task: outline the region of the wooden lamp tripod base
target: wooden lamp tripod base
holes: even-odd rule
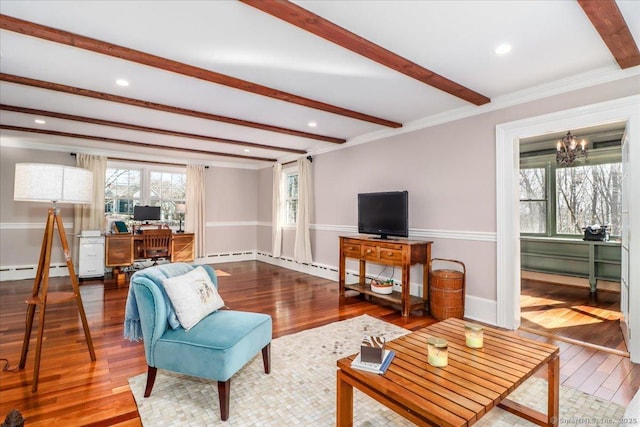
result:
[[[32,388],[32,392],[37,391],[43,337],[46,309],[48,304],[53,304],[71,301],[75,301],[81,318],[90,355],[92,361],[96,360],[94,348],[79,289],[78,281],[71,257],[62,219],[54,203],[54,207],[49,209],[36,276],[33,287],[32,296],[25,301],[28,305],[26,321],[26,327],[19,365],[19,369],[24,369],[32,330],[36,307],[39,306],[39,315],[35,362]],[[48,292],[50,263],[55,224],[57,225],[59,237],[62,245],[73,290],[72,292]]]

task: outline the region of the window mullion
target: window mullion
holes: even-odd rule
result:
[[[547,231],[546,235],[549,237],[557,234],[556,227],[556,221],[557,197],[555,164],[554,166],[550,161],[546,167],[546,177],[547,213]]]
[[[147,168],[143,168],[141,171],[141,205],[150,205],[150,177],[151,171]]]

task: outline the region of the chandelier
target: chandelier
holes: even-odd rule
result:
[[[569,131],[562,139],[557,142],[556,161],[558,166],[565,167],[572,166],[578,160],[582,160],[587,158],[587,143],[584,139],[578,143],[574,135]]]

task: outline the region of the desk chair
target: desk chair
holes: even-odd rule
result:
[[[157,265],[157,259],[162,258],[171,258],[171,247],[172,229],[148,229],[143,231],[142,235],[143,239],[143,254],[144,258],[148,258],[154,261],[153,265]]]

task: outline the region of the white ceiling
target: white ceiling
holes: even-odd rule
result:
[[[345,139],[345,145],[100,100],[4,81],[0,81],[0,103],[8,105],[298,150],[313,154],[402,132],[431,118],[485,110],[505,98],[579,75],[623,72],[577,2],[567,1],[301,1],[294,3],[415,63],[492,99],[486,106],[475,105],[399,73],[238,1],[29,1],[3,0],[0,4],[2,14],[228,75],[275,89],[403,124],[403,128],[392,128],[262,96],[229,87],[6,30],[0,30],[0,69],[2,73],[311,133]],[[0,137],[3,145],[52,146],[70,151],[103,153],[112,157],[212,163],[230,162],[245,167],[262,167],[277,161],[293,160],[301,154],[271,149],[236,145],[48,117],[44,126],[33,123],[38,115],[1,110],[0,124],[172,147],[178,147],[272,160],[261,160],[165,150],[77,138],[3,129]],[[616,1],[635,40],[640,42],[640,1]],[[493,51],[501,43],[512,44],[512,51],[502,57]],[[128,79],[129,87],[114,85],[117,78]],[[306,124],[311,121],[318,123],[315,129]]]

